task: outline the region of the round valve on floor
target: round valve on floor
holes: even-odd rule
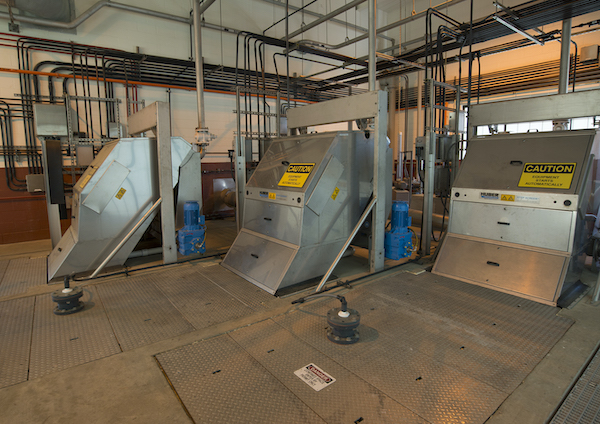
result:
[[[357,328],[360,323],[360,315],[357,310],[352,309],[342,310],[343,308],[334,308],[329,310],[327,316],[327,322],[330,327],[327,332],[328,339],[333,342],[339,344],[352,344],[359,341],[359,333]]]
[[[83,295],[83,291],[81,287],[75,287],[71,288],[69,282],[69,277],[65,275],[64,284],[64,288],[51,293],[52,300],[58,304],[53,311],[55,315],[68,315],[79,311],[84,308],[84,303],[79,300]]]

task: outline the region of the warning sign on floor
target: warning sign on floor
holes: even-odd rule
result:
[[[518,185],[519,187],[542,188],[546,188],[569,189],[572,181],[576,166],[576,163],[525,163]]]
[[[280,180],[278,184],[279,186],[294,187],[301,188],[307,180],[314,167],[315,163],[290,163],[284,174]]]
[[[310,386],[316,391],[319,391],[335,382],[337,380],[329,375],[324,371],[315,365],[311,363],[296,371],[293,373],[297,376]]]

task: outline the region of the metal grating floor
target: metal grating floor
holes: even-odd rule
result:
[[[158,273],[153,273],[144,275],[138,275],[98,285],[97,289],[121,347],[124,351],[171,337],[183,334],[194,330],[193,325],[189,323],[154,283],[164,277]]]
[[[591,361],[575,384],[549,424],[593,424],[600,423],[600,350],[597,350]]]
[[[26,298],[0,302],[0,387],[8,386],[26,381],[28,377],[29,358],[35,297]]]
[[[0,297],[26,293],[28,288],[40,285],[44,285],[47,283],[46,278],[46,257],[40,257],[38,258],[20,258],[10,260],[4,273],[0,286]]]
[[[122,352],[108,321],[102,305],[98,300],[96,288],[92,286],[84,289],[84,295],[82,299],[85,304],[84,309],[76,314],[61,316],[54,315],[53,310],[55,305],[49,295],[37,296],[35,300],[35,309],[29,369],[29,379],[37,378],[48,374]]]
[[[223,335],[201,343],[188,345],[174,351],[163,353],[157,356],[161,366],[175,387],[188,412],[196,423],[288,423],[292,424],[325,423],[311,409],[302,402],[227,335]]]
[[[278,401],[290,402],[289,409],[297,408],[298,400],[326,422],[362,422],[357,420],[368,418],[367,422],[442,422],[483,423],[536,365],[572,324],[571,320],[556,316],[557,309],[486,289],[426,273],[417,276],[407,273],[401,273],[351,290],[345,295],[350,305],[361,313],[361,341],[355,345],[339,346],[326,340],[325,312],[339,303],[334,300],[317,301],[304,305],[300,309],[216,338],[157,355],[157,359],[195,422],[237,422],[240,409],[246,411],[244,422],[283,422],[272,418],[268,408],[278,404],[264,390],[263,373],[271,375],[293,395],[293,402],[287,396]],[[337,378],[335,383],[319,392],[314,392],[294,375],[293,371],[313,362]],[[246,399],[230,395],[226,401],[212,401],[213,392],[221,390],[235,390],[240,381],[254,388],[249,406]],[[215,344],[230,346],[233,339],[239,348],[222,349],[218,362],[213,359]],[[213,384],[211,375],[236,373],[236,378]]]

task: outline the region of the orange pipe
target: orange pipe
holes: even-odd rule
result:
[[[91,80],[119,83],[126,85],[136,85],[156,87],[178,89],[189,91],[196,91],[196,88],[165,84],[148,82],[128,81],[111,78],[103,78],[91,76],[87,78]],[[34,75],[61,78],[74,78],[83,80],[83,76],[81,76],[48,72],[24,70],[0,67],[0,72]],[[221,94],[235,95],[237,93],[230,91],[216,90],[206,89],[205,92]],[[291,101],[306,103],[317,103],[312,101],[300,100],[296,100],[292,99]],[[276,96],[265,96],[270,99],[276,99]],[[281,97],[281,100],[287,100],[287,98]],[[251,94],[252,97],[256,97],[256,94]]]

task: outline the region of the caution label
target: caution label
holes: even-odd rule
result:
[[[127,190],[121,187],[119,191],[117,193],[115,197],[120,200],[124,195],[126,191]]]
[[[576,163],[525,163],[518,185],[519,187],[540,188],[546,188],[569,189],[572,181],[576,166]]]
[[[339,193],[340,189],[337,187],[336,187],[333,192],[331,197],[333,200],[337,200],[336,199]]]
[[[268,194],[268,198],[272,200],[275,200],[276,198],[276,193],[269,192]]]
[[[509,201],[514,202],[515,200],[515,195],[511,195],[503,194],[501,196],[501,201]]]
[[[279,186],[294,187],[300,188],[304,185],[313,169],[315,165],[314,163],[294,163],[289,165],[284,174],[280,180],[278,184]]]

